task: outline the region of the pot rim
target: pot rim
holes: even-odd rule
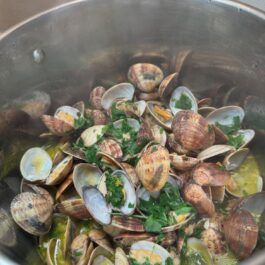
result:
[[[0,41],[4,39],[6,37],[10,35],[18,29],[27,24],[35,20],[36,19],[60,9],[74,5],[79,4],[79,3],[89,1],[87,0],[73,0],[73,1],[63,4],[57,6],[44,11],[36,14],[18,23],[4,31],[0,35]],[[209,4],[213,3],[222,4],[226,6],[228,6],[255,16],[265,21],[265,9],[264,11],[260,9],[245,3],[243,3],[237,0],[203,0],[208,2]]]

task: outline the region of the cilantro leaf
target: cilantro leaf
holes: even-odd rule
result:
[[[229,135],[229,139],[227,143],[228,145],[232,145],[233,146],[237,149],[240,148],[240,147],[243,143],[244,139],[244,135],[242,134],[240,134],[236,136],[232,135]]]
[[[116,108],[116,103],[113,103],[111,107],[111,119],[112,121],[116,121],[122,119],[126,119],[126,115],[125,112]]]
[[[94,122],[91,116],[82,116],[79,112],[77,120],[76,118],[74,122],[74,128],[77,130],[85,129],[90,127],[94,125]]]
[[[236,132],[240,129],[241,125],[240,117],[239,116],[235,116],[234,118],[233,116],[233,121],[231,125],[224,125],[217,122],[215,125],[220,129],[227,135],[228,135],[232,134]]]
[[[178,100],[176,100],[175,105],[175,107],[181,109],[186,110],[190,110],[192,107],[192,102],[188,96],[185,94],[183,92]]]
[[[144,223],[144,226],[146,231],[149,232],[159,233],[161,230],[162,226],[151,214],[151,217],[150,215]]]

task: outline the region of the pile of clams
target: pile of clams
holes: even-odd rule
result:
[[[183,86],[179,77],[190,51],[182,51],[176,56],[172,73],[166,58],[153,53],[136,55],[131,58],[126,80],[111,87],[96,86],[87,94],[87,98],[73,105],[60,106],[53,114],[44,112],[39,117],[46,129],[40,136],[48,142],[44,145],[31,148],[25,152],[20,162],[21,184],[21,193],[15,196],[10,206],[11,214],[16,224],[28,233],[39,238],[39,254],[48,265],[63,264],[94,265],[135,265],[220,264],[233,265],[251,255],[258,244],[260,232],[263,232],[265,194],[262,190],[263,183],[257,163],[249,148],[249,144],[255,136],[254,130],[243,127],[245,112],[241,106],[233,105],[216,108],[212,104],[212,98],[198,98],[193,89]]]

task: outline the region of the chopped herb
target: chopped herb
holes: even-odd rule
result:
[[[222,171],[226,171],[226,167],[224,165],[220,164],[218,165],[218,169]]]
[[[125,198],[123,188],[123,184],[122,180],[120,176],[113,176],[107,173],[106,174],[106,185],[107,191],[106,198],[107,202],[112,204],[115,207],[119,208],[123,206],[125,202]]]
[[[126,119],[126,115],[125,112],[116,108],[116,103],[112,103],[114,104],[111,107],[111,119],[112,121],[116,121],[122,119]]]
[[[232,134],[236,132],[240,129],[241,125],[240,118],[239,116],[235,116],[234,118],[233,116],[233,123],[230,125],[224,125],[217,122],[215,125],[220,129],[227,135],[228,135]]]
[[[83,255],[83,252],[81,251],[75,251],[74,254],[74,256],[79,257]]]
[[[194,208],[187,203],[184,202],[180,195],[178,188],[173,186],[172,184],[166,183],[165,187],[161,191],[159,198],[153,198],[151,197],[148,201],[140,199],[140,203],[139,207],[142,212],[148,217],[144,222],[144,224],[146,231],[151,232],[160,233],[162,227],[168,226],[176,224],[176,216],[183,214],[189,213],[193,213],[195,212]],[[174,215],[170,214],[174,212]]]
[[[175,107],[181,109],[186,110],[190,110],[192,107],[192,102],[188,96],[185,94],[183,92],[178,100],[176,100],[175,105]]]
[[[157,149],[158,151],[157,146],[153,146],[151,149],[151,153],[153,153],[157,151]]]
[[[146,257],[144,261],[144,262],[139,263],[136,259],[130,257],[130,264],[133,265],[152,265],[154,264],[150,262],[149,258]],[[160,265],[162,264],[157,262],[153,265]],[[167,263],[166,265],[168,265]]]
[[[156,240],[155,240],[157,244],[160,244],[165,237],[165,234],[163,233],[159,233],[159,234],[156,238]]]
[[[98,164],[99,162],[99,161],[96,156],[97,152],[98,152],[98,148],[97,145],[93,145],[89,147],[85,147],[84,149],[86,161],[87,162],[91,164]]]
[[[168,257],[165,262],[165,265],[174,265],[173,260],[171,257]]]
[[[244,135],[242,134],[240,134],[236,136],[232,135],[229,135],[229,139],[227,143],[228,144],[233,146],[237,149],[241,147],[244,141]]]
[[[80,137],[74,144],[73,142],[71,146],[73,150],[78,150],[84,148],[84,143],[82,139]]]
[[[128,208],[134,208],[135,205],[134,204],[130,202],[128,205]]]
[[[89,128],[90,127],[94,125],[94,122],[91,116],[83,116],[79,113],[78,112],[78,117],[79,118],[75,119],[74,123],[74,127],[76,130]]]
[[[160,134],[163,134],[164,130],[165,129],[161,127],[159,131],[160,131]]]

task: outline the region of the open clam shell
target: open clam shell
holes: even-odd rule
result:
[[[216,110],[216,108],[214,107],[208,106],[205,106],[198,108],[198,113],[204,117],[206,117],[212,112]]]
[[[105,132],[104,131],[105,125],[96,125],[89,128],[82,132],[81,137],[85,146],[88,147],[89,147],[95,144],[101,138],[102,138]]]
[[[61,182],[70,172],[72,168],[73,162],[73,157],[71,156],[67,156],[57,165],[55,167],[50,174],[46,180],[46,185],[55,185]]]
[[[237,150],[227,155],[224,160],[223,163],[226,169],[227,170],[231,171],[237,169],[244,161],[247,157],[249,153],[249,149],[247,148],[244,148]]]
[[[216,124],[217,122],[220,124],[225,125],[229,125],[233,124],[233,120],[235,117],[239,117],[241,123],[243,120],[245,115],[244,111],[241,107],[237,106],[225,106],[220,108],[219,108],[209,114],[206,118],[210,125],[211,124]]]
[[[134,95],[135,89],[133,85],[129,83],[120,83],[108,89],[103,95],[101,99],[101,103],[102,107],[106,110],[109,110],[113,103],[118,99],[123,99],[132,100]]]
[[[167,135],[164,129],[160,126],[156,124],[155,124],[150,127],[152,135],[153,141],[161,145],[161,146],[165,146],[166,144],[167,139]]]
[[[171,110],[174,115],[178,112],[182,110],[191,110],[195,112],[199,111],[198,110],[198,106],[197,101],[195,97],[191,91],[186,87],[182,86],[180,86],[174,90],[171,96],[169,104]],[[181,107],[177,105],[178,101],[182,99],[184,97],[190,103],[185,106]]]
[[[122,248],[118,247],[117,249],[116,247],[115,254],[115,261],[114,265],[129,265],[129,262],[127,257],[125,253]]]
[[[130,215],[134,212],[136,205],[136,195],[134,187],[129,178],[125,172],[120,170],[115,170],[111,175],[111,177],[120,176],[123,183],[123,185],[125,200],[124,204],[119,210],[125,215]],[[98,188],[100,192],[104,195],[108,194],[107,193],[107,189],[105,181],[106,181],[106,174],[104,174],[101,179],[98,185]]]
[[[162,70],[157,66],[152,64],[144,63],[133,64],[129,69],[128,74],[128,78],[130,82],[131,82],[139,89],[143,92],[147,92],[148,93],[153,92],[156,87],[160,84],[163,79],[164,76]]]
[[[83,187],[88,186],[97,186],[99,182],[102,175],[102,174],[101,170],[97,167],[86,163],[80,163],[74,167],[73,174],[73,180],[74,186],[76,190],[80,197],[82,197],[83,193],[82,191]]]
[[[103,195],[97,188],[89,186],[86,186],[82,188],[84,203],[92,217],[99,223],[103,225],[107,225],[111,223],[111,208],[107,203]]]
[[[172,93],[175,88],[177,88],[179,79],[179,73],[173,73],[164,78],[164,79],[161,83],[158,90],[159,95],[162,100],[166,101],[166,100]]]
[[[107,235],[103,230],[93,229],[91,230],[90,230],[88,235],[91,241],[95,242],[98,245],[102,247],[112,254],[114,254],[114,250],[113,249],[110,241]]]
[[[121,162],[121,169],[125,171],[128,177],[134,186],[137,187],[140,183],[140,181],[137,175],[134,167],[127,163],[123,162],[122,164]]]
[[[20,163],[20,170],[23,177],[25,179],[28,181],[32,182],[42,180],[40,181],[45,181],[46,179],[49,175],[51,171],[52,167],[52,161],[50,157],[46,151],[41,148],[35,147],[26,151],[26,152],[23,156]]]
[[[197,159],[199,159],[203,161],[216,156],[231,152],[235,151],[235,148],[233,146],[227,145],[213,145],[202,151],[198,154]]]
[[[81,150],[76,150],[72,149],[70,143],[67,143],[63,145],[62,148],[61,147],[63,153],[67,155],[72,156],[74,158],[85,161],[85,156],[84,152],[80,151]]]
[[[251,129],[247,129],[243,130],[239,130],[235,135],[235,136],[239,135],[243,135],[243,142],[241,146],[240,147],[240,148],[244,148],[245,147],[254,139],[255,135],[255,131]]]
[[[93,251],[91,254],[88,264],[89,265],[103,265],[101,264],[108,265],[114,265],[114,263],[112,261],[112,254],[108,251],[100,246],[97,246]]]
[[[131,118],[127,118],[126,120],[129,126],[133,128],[136,132],[137,131],[140,129],[140,124],[138,120]],[[122,124],[124,120],[125,119],[120,119],[122,120],[118,120],[113,123],[114,128],[120,128],[118,129],[122,128]]]
[[[160,102],[156,101],[150,101],[148,102],[147,103],[147,110],[152,116],[159,125],[168,130],[171,130],[171,126],[173,118],[173,114],[170,111],[163,108],[162,110],[163,116],[159,115],[155,110],[156,110],[156,105],[158,108],[162,108],[162,104]],[[164,117],[166,118],[163,118]]]
[[[148,191],[153,192],[160,191],[164,186],[168,179],[170,166],[170,161],[169,154],[166,148],[159,145],[154,145],[149,147],[144,151],[138,162],[136,166],[136,172],[139,178],[143,185]]]
[[[169,155],[171,163],[171,164],[175,169],[180,170],[187,170],[191,169],[197,165],[200,161],[200,159],[186,156],[187,155],[178,155],[177,153],[173,153]]]
[[[78,116],[81,115],[80,111],[77,109],[73,107],[69,106],[60,106],[56,111],[53,117],[63,121],[73,127],[74,127],[74,123],[77,118],[78,120]]]
[[[166,259],[170,259],[170,255],[166,249],[165,249],[159,245],[148,241],[143,240],[135,243],[131,246],[130,251],[130,257],[135,259],[136,261],[141,263],[145,261],[146,257],[151,263],[155,263],[157,262],[163,264],[161,265],[166,265]]]

